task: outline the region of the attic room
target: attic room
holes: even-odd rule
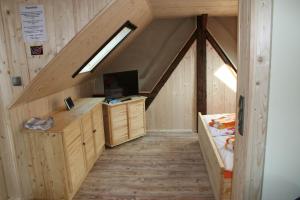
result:
[[[216,200],[300,199],[300,162],[298,154],[300,135],[296,125],[299,119],[299,58],[300,45],[297,39],[300,34],[298,26],[300,2],[296,0],[285,1],[275,0],[185,0],[38,0],[0,0],[0,152],[0,200],[13,199],[125,199],[154,200],[175,199],[194,200],[199,199]]]

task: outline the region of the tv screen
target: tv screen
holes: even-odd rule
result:
[[[133,71],[129,71],[113,73],[105,74],[103,75],[104,87],[104,92],[106,97],[113,98],[119,98],[129,96],[138,95],[139,91],[138,80],[138,72],[139,71],[135,70]]]

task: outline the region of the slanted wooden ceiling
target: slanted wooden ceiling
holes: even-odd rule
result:
[[[153,12],[154,17],[162,18],[177,17],[182,17],[195,16],[203,14],[207,14],[210,16],[237,16],[238,10],[238,0],[148,0]]]
[[[138,27],[122,44],[119,48],[125,46],[143,30],[150,22],[152,18],[151,11],[146,1],[144,0],[116,0],[110,4],[101,12],[85,27],[64,47],[56,57],[49,62],[24,90],[20,97],[15,101],[14,105],[31,101],[58,92],[89,79],[91,77],[91,73],[80,74],[73,79],[72,75],[98,48],[128,20],[129,20]],[[111,57],[112,57],[115,52],[113,52]]]
[[[152,21],[153,17],[180,17],[200,15],[206,13],[210,15],[217,16],[236,15],[238,8],[238,0],[184,0],[186,1],[178,0],[114,0],[71,40],[43,69],[28,85],[20,96],[15,101],[12,106],[27,102],[47,96],[71,87],[94,77],[101,70],[96,70],[95,73],[86,73],[78,75],[73,80],[72,74],[119,28],[128,20],[129,20],[138,27],[123,43],[116,48],[101,65],[100,67],[108,63],[126,48],[127,45]]]

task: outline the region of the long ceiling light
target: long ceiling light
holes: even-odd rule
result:
[[[119,30],[114,33],[112,37],[101,46],[84,64],[84,65],[79,68],[72,76],[73,78],[75,77],[80,73],[92,72],[115,48],[124,40],[125,40],[127,36],[137,28],[136,26],[131,23],[131,22],[128,21],[119,28]]]

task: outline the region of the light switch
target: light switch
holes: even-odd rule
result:
[[[20,76],[15,76],[13,77],[12,78],[12,85],[15,86],[22,86],[22,80]]]

